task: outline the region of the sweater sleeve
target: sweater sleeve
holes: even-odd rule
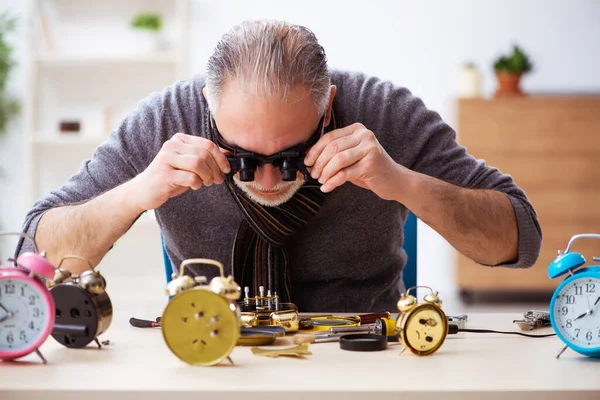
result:
[[[501,192],[510,200],[515,214],[518,227],[518,258],[510,263],[495,265],[499,267],[528,268],[534,265],[538,258],[541,249],[542,233],[535,209],[528,199],[525,192],[517,185],[511,176],[503,173],[493,166],[486,164],[485,160],[477,159],[468,153],[465,147],[457,143],[455,131],[447,124],[443,122],[438,114],[428,109],[421,100],[406,92],[403,105],[406,109],[406,113],[413,116],[405,121],[404,129],[408,136],[408,140],[414,150],[414,157],[411,161],[411,169],[466,188],[489,189]]]
[[[347,111],[344,123],[361,122],[376,134],[381,144],[396,161],[410,169],[462,187],[497,190],[507,196],[513,207],[518,226],[518,258],[509,263],[494,266],[517,268],[528,268],[534,265],[539,256],[542,239],[542,233],[535,209],[528,199],[525,192],[515,183],[511,176],[504,173],[469,154],[464,146],[459,145],[456,139],[456,132],[442,120],[439,114],[427,108],[423,101],[415,96],[405,88],[397,86],[390,82],[355,74],[351,74],[344,76],[337,76],[343,90],[350,92],[353,100],[343,107]]]
[[[38,199],[26,215],[21,231],[34,239],[38,224],[44,213],[53,208],[81,203],[85,202],[133,178],[147,167],[158,151],[164,138],[161,137],[162,112],[165,93],[154,93],[145,99],[139,102],[134,110],[127,115],[103,143],[96,148],[90,159],[84,161],[79,170],[70,177],[62,186]],[[25,251],[32,251],[33,245],[30,240],[21,239],[16,247],[15,257]]]

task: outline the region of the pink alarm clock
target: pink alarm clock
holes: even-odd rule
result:
[[[0,233],[0,236],[7,235],[17,235],[31,240],[34,244],[34,252],[25,252],[15,260],[9,260],[14,265],[0,265],[0,360],[13,360],[27,355],[35,351],[45,364],[46,360],[39,351],[40,347],[52,332],[55,319],[55,306],[53,298],[41,278],[53,279],[55,268],[43,255],[39,253],[33,239],[27,235],[19,233]]]

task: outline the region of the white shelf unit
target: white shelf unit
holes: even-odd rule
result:
[[[132,56],[97,56],[85,55],[81,56],[71,55],[58,55],[41,57],[36,59],[36,63],[43,68],[51,68],[83,66],[94,66],[100,64],[109,64],[113,65],[118,64],[124,65],[133,64],[149,65],[154,64],[171,64],[177,67],[178,59],[174,53],[166,53],[164,54],[134,55]]]
[[[187,49],[189,6],[188,0],[28,0],[28,12],[32,30],[30,37],[29,68],[30,89],[26,103],[26,161],[24,165],[28,182],[26,197],[28,207],[48,192],[58,188],[69,178],[118,125],[122,118],[133,109],[138,102],[155,91],[160,91],[174,82],[187,77]],[[158,36],[131,28],[131,21],[140,12],[160,13],[164,27]],[[59,126],[61,121],[77,121],[81,125],[78,133],[60,133]],[[156,223],[150,216],[139,220]]]

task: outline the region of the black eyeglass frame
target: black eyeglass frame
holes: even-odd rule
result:
[[[323,114],[315,131],[306,142],[291,147],[271,155],[267,156],[257,153],[248,151],[242,148],[228,144],[223,138],[219,131],[213,118],[211,116],[211,133],[212,139],[218,146],[232,152],[226,156],[230,164],[231,170],[227,175],[232,178],[238,171],[240,174],[240,180],[244,182],[249,182],[254,180],[254,174],[257,167],[267,164],[280,168],[283,181],[292,181],[296,180],[296,174],[299,170],[304,176],[305,181],[309,179],[310,175],[304,163],[304,159],[308,149],[318,141],[322,134],[325,115]]]

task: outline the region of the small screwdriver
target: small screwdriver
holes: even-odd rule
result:
[[[130,324],[135,327],[142,328],[147,328],[160,327],[161,325],[161,317],[157,317],[155,321],[139,319],[132,317],[131,317],[129,321]]]

